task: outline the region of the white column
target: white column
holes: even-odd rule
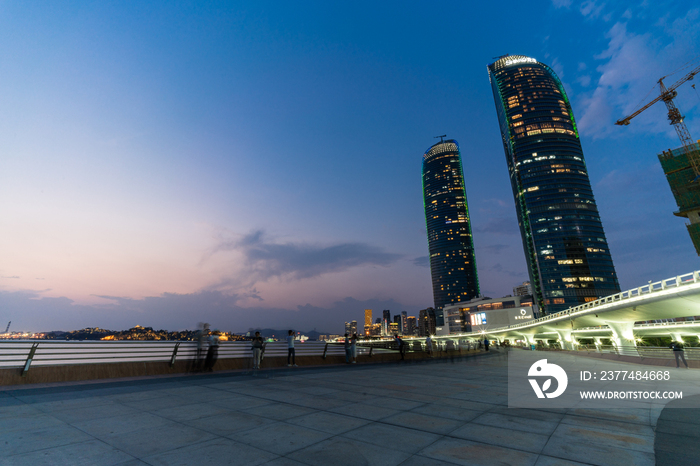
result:
[[[601,352],[601,345],[602,347],[601,337],[594,337],[594,341],[596,349],[597,352]]]
[[[575,341],[573,336],[571,330],[556,330],[556,332],[559,336],[560,341],[562,349],[569,350],[575,350]]]
[[[609,322],[604,322],[612,329],[612,338],[618,349],[619,354],[624,355],[639,356],[639,355],[636,349],[636,342],[633,331],[634,322]]]
[[[677,332],[670,332],[673,341],[682,342],[683,342],[683,340],[681,334]]]
[[[524,333],[520,335],[525,339],[525,340],[529,348],[531,345],[535,345],[536,343],[534,339],[534,335],[530,334],[524,334]]]

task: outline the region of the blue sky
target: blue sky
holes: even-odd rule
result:
[[[241,331],[256,326],[340,331],[345,320],[362,320],[364,308],[413,313],[432,304],[420,176],[422,154],[440,133],[460,141],[482,293],[497,298],[528,278],[486,67],[499,54],[526,54],[552,66],[566,86],[579,127],[591,180],[622,289],[698,269],[698,260],[682,220],[670,214],[677,209],[655,154],[680,145],[660,103],[623,128],[612,123],[635,109],[662,76],[679,69],[700,54],[700,10],[694,2],[584,2],[554,1],[471,4],[464,2],[169,2],[87,2],[31,3],[0,2],[0,317],[23,331],[90,327],[125,328],[136,324],[171,329],[192,328],[203,319],[225,330]],[[693,137],[700,138],[700,95],[688,83],[680,88],[678,102]],[[684,75],[682,70],[666,79],[668,84]]]

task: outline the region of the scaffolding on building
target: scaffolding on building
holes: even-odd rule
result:
[[[697,178],[692,161],[700,159],[700,141],[685,147],[666,151],[658,155],[661,164],[679,209],[674,215],[688,219],[690,223],[686,224],[690,236],[698,255],[700,255],[700,183],[695,179]]]

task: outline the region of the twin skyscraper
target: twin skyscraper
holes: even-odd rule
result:
[[[548,314],[619,292],[620,288],[590,183],[571,105],[561,82],[550,67],[530,57],[509,54],[487,66],[491,83],[534,300],[542,314]],[[480,295],[472,234],[459,146],[456,140],[448,139],[433,145],[424,154],[422,171],[424,202],[435,308],[440,311],[445,305],[468,301]]]

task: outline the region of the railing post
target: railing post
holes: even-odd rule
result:
[[[177,342],[174,348],[171,358],[170,362],[170,366],[171,368],[174,367],[174,366],[179,345],[181,344],[181,342]]]
[[[322,358],[325,359],[326,359],[327,355],[328,345],[328,343],[325,344],[323,355]]]
[[[22,377],[26,376],[27,373],[29,369],[39,343],[38,342],[33,344],[31,348],[21,374]]]

